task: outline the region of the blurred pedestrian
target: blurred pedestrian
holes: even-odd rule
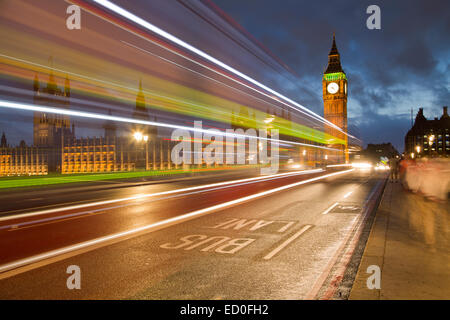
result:
[[[390,174],[390,181],[393,182],[398,182],[399,170],[399,159],[398,155],[394,157],[393,157],[389,160]]]

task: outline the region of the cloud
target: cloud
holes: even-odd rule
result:
[[[349,98],[348,103],[349,119],[358,125],[365,143],[384,142],[392,142],[399,151],[403,151],[403,138],[409,128],[411,108],[423,107],[435,116],[440,115],[442,106],[449,104],[450,96],[450,49],[448,38],[450,31],[450,21],[447,16],[450,6],[450,2],[443,0],[428,2],[419,0],[379,1],[381,12],[382,30],[369,30],[364,26],[368,15],[364,12],[368,5],[373,4],[368,1],[335,1],[319,2],[291,0],[280,1],[264,0],[214,0],[218,5],[296,72],[298,76],[296,86],[287,86],[281,81],[279,87],[297,88],[288,91],[291,97],[314,111],[323,112],[321,77],[327,62],[327,55],[330,49],[332,31],[336,32],[338,48],[341,54],[341,61],[349,79]]]

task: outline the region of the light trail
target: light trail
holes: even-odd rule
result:
[[[189,191],[204,189],[227,185],[234,184],[238,185],[240,184],[256,181],[256,182],[289,176],[301,175],[303,174],[324,172],[322,169],[313,169],[311,170],[306,170],[282,173],[260,177],[247,178],[243,179],[227,181],[210,184],[184,188],[148,194],[141,194],[129,197],[110,200],[100,201],[84,204],[57,208],[44,210],[28,213],[13,215],[4,217],[0,217],[0,221],[4,221],[35,216],[58,212],[78,209],[120,202],[141,199],[145,198],[184,192]]]
[[[26,110],[28,111],[41,112],[86,118],[106,120],[129,123],[146,125],[149,126],[155,126],[175,129],[179,129],[210,134],[212,133],[207,129],[203,129],[158,122],[142,120],[131,118],[120,117],[109,115],[99,114],[88,112],[63,109],[44,106],[32,105],[23,103],[19,103],[2,100],[0,100],[0,107],[12,109]],[[341,151],[341,150],[332,148],[297,142],[261,137],[217,131],[213,134],[236,138],[244,138],[269,141],[274,141],[280,143],[286,143],[292,145],[298,145],[334,151]]]
[[[271,194],[330,177],[347,173],[354,171],[353,169],[337,172],[317,177],[276,188],[223,203],[177,216],[154,223],[125,231],[98,238],[62,248],[54,250],[9,263],[0,266],[0,273],[2,273],[21,267],[47,259],[78,250],[87,248],[96,245],[104,244],[111,241],[120,241],[121,238],[132,236],[144,232],[149,232],[162,229],[162,228],[197,218],[204,215],[242,203],[266,196]]]
[[[126,93],[135,92],[135,88],[126,86],[113,82],[91,77],[53,67],[49,67],[30,61],[6,55],[0,53],[0,57],[6,58],[6,63],[10,60],[16,62],[26,64],[34,67],[51,70],[62,74],[74,76],[74,79],[78,80],[83,79],[87,83],[94,86],[104,85],[115,90],[119,89],[121,93]],[[291,128],[289,135],[322,143],[326,143],[321,138],[317,138],[316,134],[324,133],[305,125],[294,122],[292,124],[298,128]],[[167,100],[175,104],[179,104],[186,107],[193,107],[188,109],[209,109],[212,105],[205,105],[182,99],[160,94],[153,91],[143,90],[144,93],[151,95],[152,98]],[[85,101],[75,98],[71,98],[71,101],[80,103],[86,105],[91,105],[96,106],[101,105],[108,109],[111,107],[103,103],[94,103]],[[270,105],[270,103],[259,98],[251,95],[233,87],[227,85],[217,80],[211,78],[211,80],[215,81],[233,90],[244,93],[254,99],[259,100]],[[30,92],[26,92],[25,90],[0,85],[0,87],[5,88],[7,92],[12,91],[22,90],[25,94],[30,95]],[[197,116],[199,113],[186,113],[186,111],[180,113],[192,116]],[[224,123],[224,119],[211,118],[212,120]],[[99,94],[99,91],[91,91],[91,93]],[[311,122],[310,118],[306,118],[307,122]],[[121,97],[122,101],[128,98]],[[178,111],[166,110],[170,112],[176,112]],[[282,130],[286,128],[281,127],[278,129]],[[311,132],[309,131],[317,131],[317,133]],[[337,139],[335,136],[333,139]]]
[[[110,207],[104,207],[97,209],[61,215],[53,217],[12,224],[8,225],[0,226],[0,230],[15,231],[50,223],[55,223],[66,220],[86,217],[90,215],[106,213],[108,211],[135,205],[141,205],[145,203],[177,198],[182,197],[219,190],[227,188],[232,188],[238,186],[240,187],[249,184],[284,178],[285,177],[269,177],[271,178],[266,178],[256,181],[250,181],[238,183],[239,184],[217,186],[213,188],[208,188],[184,193],[180,192],[175,192],[175,195],[170,195],[157,199],[140,201],[136,203],[127,203]],[[296,174],[293,174],[293,176],[323,171],[319,169],[317,170],[311,170]],[[140,194],[136,200],[142,200],[143,196]],[[148,197],[152,196],[150,193]],[[64,208],[60,209],[64,211]],[[20,216],[20,214],[16,216]]]
[[[213,63],[230,72],[269,92],[286,101],[303,110],[321,122],[330,126],[350,137],[359,140],[355,136],[350,135],[334,124],[317,114],[305,107],[270,88],[248,76],[222,62],[219,60],[200,50],[154,25],[130,12],[107,0],[92,0],[96,3],[130,20],[139,25],[188,50]],[[286,105],[294,110],[301,111],[290,105]]]
[[[280,100],[277,98],[264,92],[258,90],[252,86],[250,86],[224,73],[209,67],[208,66],[188,57],[188,56],[182,54],[177,51],[164,46],[158,42],[147,38],[136,32],[124,27],[119,24],[115,23],[92,11],[88,9],[84,8],[85,10],[98,17],[110,23],[111,23],[124,30],[131,33],[140,38],[164,49],[172,53],[204,68],[208,70],[224,77],[245,87],[262,95],[278,102],[301,113],[306,115],[310,117],[311,119],[308,118],[304,119],[311,123],[313,119],[314,120],[322,122],[320,119],[316,119],[306,112],[305,111],[294,108],[285,102]],[[71,0],[71,2],[75,2],[80,5],[79,1]],[[266,103],[270,104],[270,102],[262,100]],[[339,130],[342,130],[338,127],[335,127]],[[275,107],[280,108],[279,106],[275,105]],[[254,98],[259,99],[259,98],[252,96]]]
[[[239,93],[250,97],[253,99],[258,100],[265,104],[272,106],[279,107],[271,103],[256,96],[229,85],[225,83],[196,71],[187,67],[181,65],[169,59],[167,59],[149,51],[139,47],[135,45],[122,40],[121,42],[135,49],[143,52],[147,54],[158,58],[168,63],[172,64],[181,69],[183,69],[193,73],[201,77],[205,78],[209,80],[217,83],[232,90],[239,92]],[[230,80],[235,81],[235,79],[225,76],[227,75],[219,74]],[[183,56],[186,59],[197,64],[197,62],[192,60],[187,57]],[[253,88],[247,86],[239,82],[239,84],[243,85],[248,88],[253,89]],[[306,119],[310,123],[314,123],[310,119]],[[209,70],[213,71],[217,74],[217,71],[209,69]],[[203,67],[207,68],[206,66],[199,64]],[[266,96],[271,97],[267,95]]]

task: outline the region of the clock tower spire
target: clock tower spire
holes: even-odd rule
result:
[[[333,32],[333,40],[331,49],[328,55],[328,64],[322,79],[323,87],[324,111],[324,118],[340,128],[344,133],[337,129],[329,125],[325,125],[325,133],[328,134],[327,139],[329,139],[329,146],[333,148],[343,150],[335,155],[336,162],[348,162],[348,137],[345,133],[347,133],[347,77],[341,65],[339,52],[336,43],[335,35]]]

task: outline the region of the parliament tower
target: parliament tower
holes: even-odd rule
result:
[[[343,132],[347,133],[347,80],[346,75],[341,65],[339,52],[338,52],[335,39],[334,33],[332,47],[328,56],[328,64],[323,76],[323,80],[324,118],[332,123],[342,129]],[[325,126],[325,132],[340,140],[331,142],[330,146],[337,149],[341,149],[345,154],[345,158],[342,154],[339,158],[339,162],[343,161],[348,162],[348,136],[335,128],[328,125]]]

